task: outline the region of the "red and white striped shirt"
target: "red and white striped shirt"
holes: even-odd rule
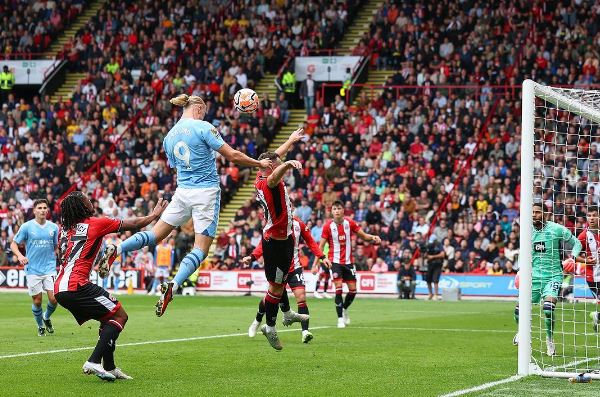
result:
[[[292,262],[290,266],[289,272],[291,272],[298,268],[302,268],[299,257],[299,250],[300,236],[316,257],[320,258],[324,256],[318,245],[313,239],[307,226],[298,218],[294,216],[293,219],[294,249],[294,254]],[[257,259],[261,257],[263,253],[262,246],[262,240],[253,251],[251,255]]]
[[[99,254],[102,244],[104,236],[119,231],[123,221],[110,218],[99,218],[93,217],[85,220],[69,230],[61,229],[59,239],[60,261],[60,270],[54,285],[54,293],[66,291],[76,291],[78,287],[89,283],[90,272]]]
[[[266,177],[263,177],[259,172],[255,184],[257,198],[264,211],[264,215],[266,222],[263,232],[263,237],[267,240],[273,238],[281,240],[285,240],[292,232],[292,205],[285,184],[281,180],[277,186],[272,188],[268,186]]]
[[[339,225],[332,220],[328,220],[323,227],[322,236],[329,244],[329,251],[328,255],[331,262],[339,264],[353,264],[353,259],[351,243],[352,233],[356,233],[361,230],[358,224],[353,220],[345,217]]]
[[[597,234],[588,229],[585,229],[579,234],[578,239],[581,243],[582,247],[586,254],[586,260],[585,273],[586,281],[591,282],[600,282],[600,235]]]

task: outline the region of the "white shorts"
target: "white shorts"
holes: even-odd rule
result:
[[[26,275],[26,278],[29,296],[34,296],[39,294],[45,291],[53,291],[54,287],[55,275]]]
[[[159,277],[168,278],[169,276],[169,269],[164,267],[158,267],[155,273],[155,278],[161,278]]]
[[[199,188],[195,189],[181,188],[177,188],[175,193],[171,201],[161,216],[161,220],[172,226],[177,227],[182,226],[192,217],[195,233],[199,234],[203,234],[210,237],[215,237],[219,217],[221,192],[219,187],[214,188]]]

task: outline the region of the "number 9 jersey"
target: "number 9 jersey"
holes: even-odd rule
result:
[[[225,143],[216,128],[209,122],[187,118],[183,118],[176,123],[164,139],[163,145],[170,167],[177,169],[177,186],[184,188],[210,188],[219,187],[219,179],[217,173],[215,157],[215,151],[219,150]]]

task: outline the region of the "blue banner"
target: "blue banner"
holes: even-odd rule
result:
[[[513,297],[518,297],[518,291],[515,287],[514,282],[514,276],[499,276],[477,275],[447,274],[442,274],[439,285],[440,289],[451,288],[460,288],[461,294],[466,296]],[[576,277],[573,285],[575,298],[593,298],[593,297],[583,277]],[[427,285],[424,280],[419,279],[417,282],[416,291],[417,294],[428,294]]]

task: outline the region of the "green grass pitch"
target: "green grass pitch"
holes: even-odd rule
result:
[[[187,396],[338,396],[436,396],[510,377],[516,373],[516,349],[511,343],[515,330],[512,315],[514,302],[436,302],[357,298],[350,310],[352,323],[346,329],[338,329],[332,300],[309,300],[314,341],[302,345],[298,324],[280,335],[285,348],[280,352],[274,351],[260,333],[252,340],[245,335],[254,315],[259,297],[176,297],[163,318],[156,318],[152,309],[157,297],[137,296],[118,296],[129,315],[129,321],[119,340],[115,357],[117,365],[135,378],[131,381],[104,382],[93,376],[82,375],[81,368],[97,338],[97,322],[90,321],[80,328],[69,313],[60,307],[53,317],[56,334],[43,337],[37,336],[30,308],[30,298],[24,293],[1,293],[0,298],[0,396],[145,396],[154,395]],[[530,377],[476,393],[470,396],[583,396],[600,395],[599,383],[570,385],[567,381]],[[15,357],[5,357],[12,354],[70,349],[85,349]]]

